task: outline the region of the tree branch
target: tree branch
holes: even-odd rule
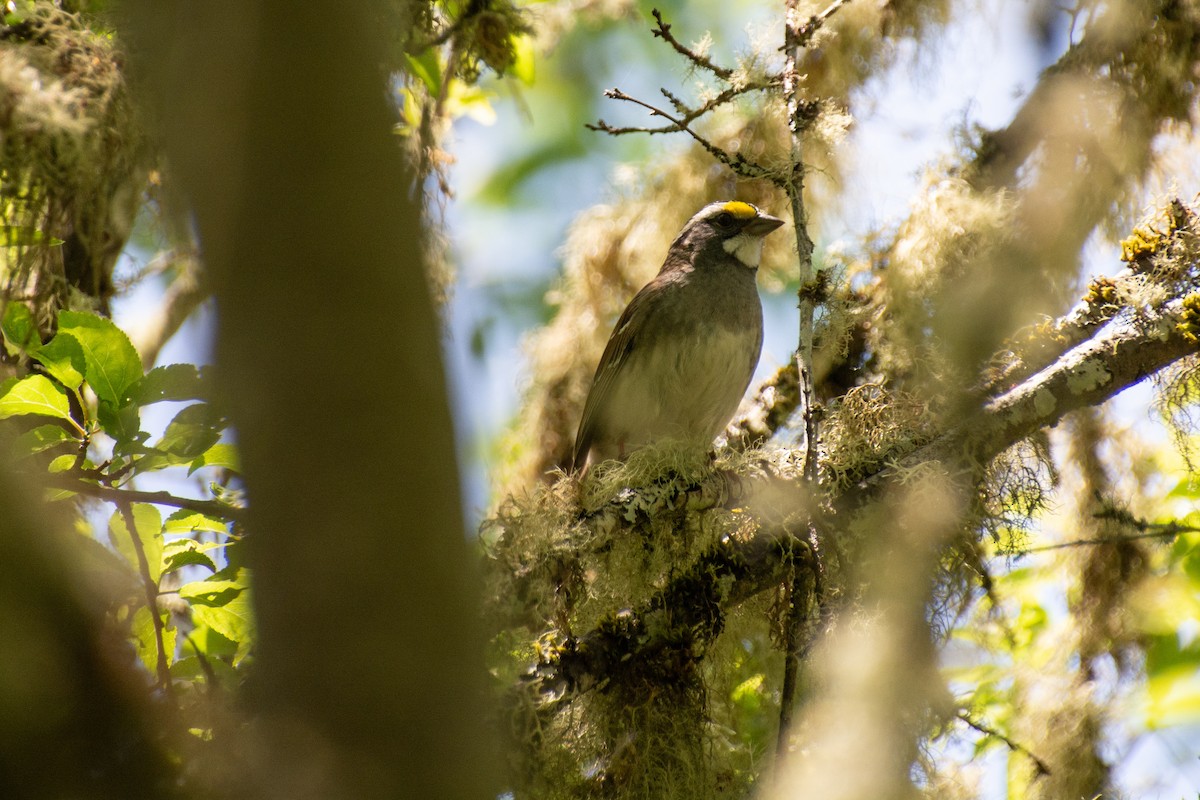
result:
[[[236,522],[244,521],[245,510],[213,500],[209,501],[176,496],[164,491],[144,491],[132,489],[109,487],[76,478],[68,474],[50,474],[41,479],[49,487],[68,491],[115,503],[142,502],[185,509]]]
[[[151,615],[157,651],[156,670],[157,683],[160,689],[170,692],[172,685],[163,634],[164,626],[158,604],[158,584],[151,574],[148,559],[137,529],[131,501],[124,499],[115,502],[123,520],[138,563],[138,571],[142,581],[148,613]]]
[[[618,128],[610,125],[601,119],[597,123],[585,125],[590,130],[604,132],[614,135],[631,132],[662,133],[681,131],[687,133],[717,160],[739,175],[746,178],[766,180],[781,188],[785,188],[786,184],[782,178],[769,169],[751,161],[736,153],[731,155],[691,129],[687,122],[649,103],[629,95],[615,87],[604,92],[605,97],[630,102],[648,109],[652,116],[660,116],[670,121],[673,126],[659,129]]]
[[[663,39],[677,52],[682,55],[694,65],[707,70],[723,80],[729,80],[733,73],[732,69],[721,67],[717,65],[708,58],[683,45],[670,33],[671,25],[664,22],[661,12],[656,8],[651,10],[657,24],[651,30],[654,37]]]
[[[139,354],[144,368],[148,369],[156,364],[160,350],[175,334],[192,313],[210,296],[201,278],[202,268],[194,253],[172,253],[168,256],[176,265],[178,273],[168,289],[160,306],[154,315],[129,334]],[[171,265],[163,265],[163,270]]]
[[[994,738],[1003,743],[1010,751],[1023,754],[1033,761],[1039,775],[1049,775],[1051,771],[1044,761],[1026,747],[1016,742],[998,730],[984,723],[974,720],[966,709],[960,709],[957,715],[958,719],[974,730],[986,736]]]
[[[722,629],[726,610],[787,579],[793,568],[801,572],[813,570],[812,552],[805,541],[787,529],[760,530],[745,540],[724,539],[697,559],[691,567],[641,607],[615,613],[591,631],[577,638],[566,638],[555,647],[543,649],[540,660],[525,673],[523,686],[540,698],[539,710],[550,713],[572,701],[576,693],[602,687],[624,671],[635,669],[681,647],[679,631],[688,631],[686,648],[703,650]]]

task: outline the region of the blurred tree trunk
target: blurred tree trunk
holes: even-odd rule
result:
[[[490,772],[480,729],[483,677],[474,585],[462,519],[452,431],[435,314],[423,272],[412,173],[389,134],[393,121],[370,2],[333,5],[264,1],[223,3],[201,9],[186,3],[145,2],[133,5],[132,30],[148,79],[154,79],[169,163],[189,198],[218,306],[218,362],[243,454],[249,501],[259,640],[251,701],[261,716],[261,763],[255,765],[259,796],[302,798],[482,797],[489,794]]]

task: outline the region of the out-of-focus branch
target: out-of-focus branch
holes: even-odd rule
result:
[[[1161,310],[1147,311],[1127,321],[1115,321],[1097,335],[1076,347],[1050,366],[988,403],[966,437],[971,450],[979,459],[990,459],[1017,441],[1041,428],[1054,425],[1070,411],[1099,404],[1173,363],[1200,350],[1194,336],[1189,334],[1187,327],[1195,315],[1183,298],[1169,302]]]
[[[155,314],[130,333],[130,337],[141,358],[144,369],[149,369],[155,364],[162,348],[177,332],[190,315],[210,296],[202,279],[203,267],[194,253],[172,253],[164,256],[171,261],[164,268],[174,268],[177,273]]]

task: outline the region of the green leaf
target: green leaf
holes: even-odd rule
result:
[[[209,396],[208,383],[201,371],[191,364],[173,364],[154,368],[144,375],[133,387],[130,392],[130,399],[139,406],[164,401],[204,400]]]
[[[236,446],[229,443],[219,443],[212,446],[200,456],[191,462],[188,473],[190,475],[200,468],[207,467],[214,467],[226,469],[237,473],[241,473],[240,460]]]
[[[167,517],[164,523],[164,532],[173,534],[190,533],[200,531],[228,534],[228,523],[218,518],[187,509],[180,509]]]
[[[71,336],[78,342],[83,353],[85,364],[84,377],[100,399],[107,401],[118,407],[124,404],[128,391],[143,375],[140,357],[128,337],[111,321],[97,315],[85,312],[61,311],[58,318],[59,334]]]
[[[4,314],[0,322],[0,328],[10,352],[26,352],[41,346],[41,341],[30,309],[24,303],[10,302],[4,310]]]
[[[5,418],[22,415],[37,415],[54,417],[73,422],[66,393],[43,375],[30,375],[18,380],[10,379],[0,384],[0,418]]]
[[[435,97],[439,95],[442,79],[442,72],[438,53],[436,48],[430,48],[415,56],[406,53],[405,58],[411,73],[423,82],[429,93]]]
[[[532,36],[520,35],[512,38],[515,57],[508,71],[513,76],[527,86],[532,86],[535,81],[535,63],[537,59],[535,42]]]
[[[146,606],[140,606],[135,613],[131,621],[131,632],[139,657],[145,666],[152,674],[156,673],[158,660],[158,648],[153,619],[149,610]],[[176,628],[169,624],[164,626],[163,633],[163,649],[165,653],[168,665],[172,664],[175,650]]]
[[[232,656],[236,651],[236,644],[221,637],[223,641],[228,642],[227,648],[228,652],[214,653],[206,652],[206,661],[202,662],[200,658],[194,655],[184,656],[173,663],[171,667],[172,678],[178,681],[187,681],[209,683],[210,677],[218,686],[234,688],[240,683],[238,674],[231,665],[221,658],[211,656]],[[197,631],[188,636],[188,644],[184,652],[191,652],[191,644],[196,641]],[[202,628],[208,635],[214,638],[220,635],[208,628]]]
[[[1147,677],[1143,711],[1145,724],[1152,730],[1172,726],[1195,723],[1200,717],[1200,674],[1193,665],[1164,671]]]
[[[139,444],[149,438],[149,434],[141,431],[141,421],[138,407],[131,403],[117,409],[114,404],[101,400],[97,405],[97,420],[104,431],[116,441],[120,452],[129,452],[129,444]]]
[[[162,526],[161,515],[155,506],[143,503],[134,503],[131,507],[136,536],[145,553],[151,579],[157,584],[163,572],[163,551]],[[109,519],[109,537],[113,545],[125,558],[139,575],[141,574],[140,564],[123,514],[118,509]]]
[[[208,555],[196,549],[182,548],[164,555],[164,574],[170,573],[186,566],[202,566],[215,573],[217,569],[216,565]]]
[[[53,378],[69,389],[78,390],[82,384],[86,367],[83,352],[77,340],[70,336],[57,334],[48,343],[29,352],[31,356],[40,363]]]
[[[213,657],[232,656],[236,651],[237,643],[208,626],[198,624],[194,630],[189,636],[189,644],[207,656]]]
[[[194,622],[198,625],[206,625],[223,636],[239,645],[234,660],[235,665],[249,653],[249,644],[253,641],[255,629],[248,594],[244,592],[223,607],[214,607],[203,605],[194,605],[192,609]]]
[[[60,425],[54,424],[47,424],[38,426],[19,435],[13,442],[13,452],[16,457],[23,457],[43,452],[63,445],[78,446],[80,440]]]
[[[213,607],[219,607],[227,605],[239,596],[246,588],[245,584],[239,581],[216,579],[195,581],[182,585],[178,591],[180,597],[195,605],[201,605]]]
[[[167,454],[175,459],[177,463],[189,462],[201,456],[218,441],[225,424],[224,418],[208,403],[198,403],[186,407],[180,411],[166,428],[161,439],[154,444],[154,448]]]

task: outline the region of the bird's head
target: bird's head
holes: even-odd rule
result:
[[[671,247],[672,252],[682,255],[691,255],[693,262],[697,256],[727,254],[732,255],[743,266],[752,270],[757,268],[761,257],[762,241],[765,236],[784,224],[782,220],[765,213],[751,204],[739,201],[721,201],[708,204],[689,220]]]

